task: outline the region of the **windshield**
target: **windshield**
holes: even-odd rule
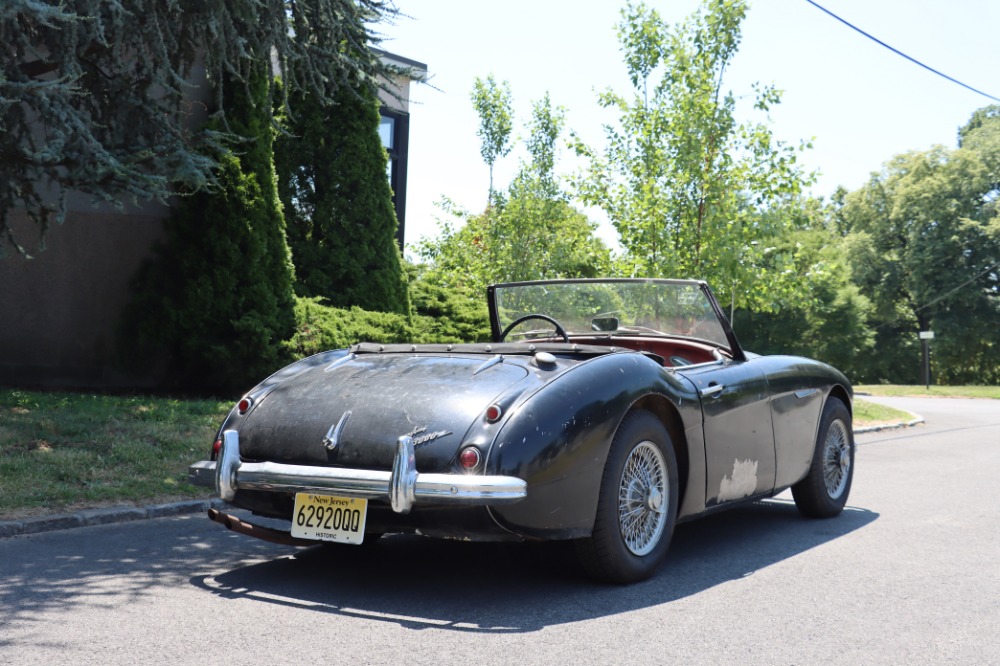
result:
[[[585,281],[560,281],[495,285],[494,290],[494,305],[500,332],[520,318],[530,314],[545,315],[557,321],[570,336],[661,336],[694,338],[711,342],[727,348],[729,344],[725,331],[702,284],[694,281],[652,280],[589,280]],[[544,320],[535,318],[518,325],[506,336],[509,341],[552,336],[553,326]]]

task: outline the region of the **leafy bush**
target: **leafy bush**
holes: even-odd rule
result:
[[[359,342],[371,342],[387,344],[408,342],[421,343],[453,343],[485,341],[490,338],[488,315],[485,303],[475,301],[467,294],[418,280],[414,285],[413,301],[417,310],[410,318],[394,313],[372,312],[357,307],[339,308],[328,305],[319,297],[296,297],[295,309],[296,327],[294,335],[284,343],[285,352],[294,357],[302,357],[330,349],[346,348]]]

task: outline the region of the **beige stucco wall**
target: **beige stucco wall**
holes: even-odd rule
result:
[[[391,91],[380,90],[378,95],[381,103],[385,106],[393,110],[405,113],[409,113],[410,93],[411,81],[425,81],[427,76],[427,66],[423,63],[386,52],[377,50],[383,63],[408,70],[410,76],[402,76],[390,81],[382,81]]]

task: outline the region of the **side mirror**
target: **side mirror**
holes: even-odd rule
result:
[[[615,317],[605,317],[601,318],[596,318],[592,320],[592,324],[591,326],[593,331],[604,332],[612,332],[617,330],[619,326],[619,319]]]

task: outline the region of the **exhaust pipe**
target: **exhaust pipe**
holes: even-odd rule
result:
[[[215,509],[209,509],[207,513],[210,520],[221,524],[228,529],[238,533],[250,536],[281,545],[302,546],[309,546],[316,545],[316,541],[293,537],[289,532],[261,526],[243,521],[235,516],[221,512]]]

